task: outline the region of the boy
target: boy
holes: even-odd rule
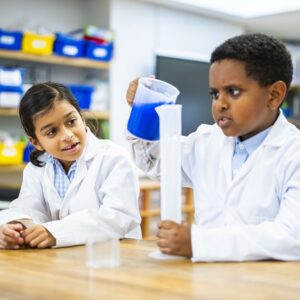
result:
[[[178,224],[172,221],[164,220],[158,224],[158,246],[163,253],[192,257],[192,261],[241,261],[271,259],[286,260],[300,260],[300,131],[287,121],[280,109],[292,79],[292,65],[290,55],[283,44],[274,38],[261,34],[246,34],[229,39],[215,49],[211,56],[209,76],[209,81],[212,98],[212,113],[216,123],[212,125],[200,125],[197,131],[182,139],[182,185],[192,187],[194,192],[195,206],[195,226],[186,223]],[[137,164],[155,178],[159,178],[159,142],[151,143],[128,137],[132,142]],[[136,89],[137,81],[133,81],[129,87],[126,100],[131,104]]]

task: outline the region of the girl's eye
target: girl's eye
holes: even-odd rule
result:
[[[72,126],[73,124],[74,126],[77,120],[76,118],[71,118],[73,119],[68,120],[68,124]]]
[[[213,100],[217,100],[219,96],[219,92],[215,91],[210,91],[210,95],[211,95]]]
[[[51,137],[51,136],[55,135],[56,131],[55,129],[50,129],[52,130],[47,131],[46,135]]]
[[[230,88],[229,90],[229,94],[234,97],[236,97],[240,95],[241,91],[240,89],[234,88]]]

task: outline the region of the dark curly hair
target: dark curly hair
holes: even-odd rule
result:
[[[257,34],[244,34],[229,39],[216,48],[211,55],[210,64],[225,59],[234,59],[245,63],[246,75],[255,80],[263,87],[267,86],[279,80],[284,81],[288,89],[291,83],[293,74],[293,67],[290,53],[289,52],[283,43],[276,39],[267,35],[255,33]]]

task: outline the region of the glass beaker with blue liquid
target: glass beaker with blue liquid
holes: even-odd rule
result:
[[[179,94],[179,90],[170,84],[160,80],[152,78],[140,78],[138,84],[137,90],[134,99],[132,109],[128,123],[127,128],[129,132],[135,136],[145,140],[154,141],[159,140],[159,117],[155,109],[157,107],[161,105],[170,104],[175,104],[177,97]]]

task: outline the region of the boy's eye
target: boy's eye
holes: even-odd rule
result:
[[[239,96],[241,92],[241,90],[237,88],[229,88],[229,94],[234,97]]]
[[[211,95],[213,100],[217,100],[219,96],[219,92],[211,90],[210,92],[210,96]]]

